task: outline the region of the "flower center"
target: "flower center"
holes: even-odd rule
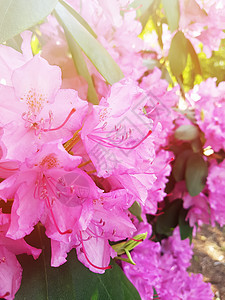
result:
[[[72,233],[72,229],[68,229],[63,231],[60,229],[54,214],[52,207],[57,197],[56,191],[56,187],[54,181],[54,179],[43,174],[42,175],[41,173],[39,178],[36,182],[36,184],[34,192],[34,198],[42,200],[44,200],[46,206],[49,210],[51,216],[56,229],[61,235],[68,234]]]
[[[39,166],[45,169],[51,169],[59,166],[59,163],[58,159],[54,153],[52,153],[43,158],[41,162],[40,161]]]
[[[119,127],[115,126],[115,129],[111,131],[105,131],[105,124],[100,128],[98,128],[92,131],[92,133],[87,135],[88,138],[93,141],[103,146],[112,148],[113,147],[120,149],[129,150],[134,149],[140,145],[143,141],[149,137],[152,132],[150,129],[147,134],[137,142],[136,139],[132,138],[132,129],[129,128],[128,130],[124,130],[123,126],[119,126]]]
[[[55,128],[51,128],[54,115],[53,117],[53,113],[50,109],[47,116],[49,117],[41,118],[40,116],[41,112],[44,107],[45,104],[48,103],[47,98],[47,96],[41,93],[37,93],[35,89],[31,88],[28,92],[28,93],[24,95],[25,96],[21,98],[21,100],[26,102],[28,109],[28,111],[27,111],[22,114],[22,118],[25,122],[25,128],[33,128],[35,131],[35,135],[39,135],[41,132],[45,132],[57,130],[63,127],[68,121],[72,115],[76,110],[73,108],[68,115],[63,123],[59,126]]]

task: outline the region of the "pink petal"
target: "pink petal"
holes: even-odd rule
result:
[[[19,263],[16,258],[16,256],[4,247],[0,245],[0,262],[1,260],[0,267],[0,298],[4,298],[5,299],[10,300],[14,299],[14,297],[20,286],[21,281],[22,277],[22,269]]]
[[[34,181],[31,186],[31,182],[23,182],[19,187],[15,195],[15,196],[12,208],[11,217],[11,223],[9,229],[7,233],[7,237],[14,239],[18,239],[23,237],[29,234],[33,229],[34,225],[36,225],[40,219],[40,217],[44,210],[44,202],[41,200],[34,197],[34,188],[35,186]],[[28,175],[32,176],[32,172]]]
[[[61,71],[59,67],[55,66],[50,66],[46,60],[42,58],[38,55],[37,55],[21,67],[17,69],[13,72],[12,78],[13,86],[15,87],[15,91],[18,99],[24,98],[25,102],[27,99],[29,91],[33,92],[35,91],[37,95],[47,103],[48,102],[52,103],[57,92],[61,85]]]

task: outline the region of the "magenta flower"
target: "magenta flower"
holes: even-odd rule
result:
[[[201,274],[193,274],[189,275],[186,269],[190,264],[190,260],[192,256],[192,251],[188,240],[181,241],[179,234],[179,228],[176,228],[172,237],[167,240],[162,240],[162,246],[158,243],[146,240],[136,247],[132,252],[132,257],[136,264],[137,265],[133,265],[123,262],[123,268],[126,275],[135,286],[141,295],[141,299],[145,300],[154,299],[153,295],[154,289],[155,289],[160,299],[168,300],[187,300],[191,299],[195,300],[199,299],[204,300],[213,300],[213,294],[209,283],[204,283]]]
[[[219,223],[221,227],[225,225],[225,205],[224,200],[225,192],[224,188],[225,182],[225,161],[224,161],[219,164],[213,163],[209,169],[209,173],[207,179],[207,183],[209,191],[208,201],[210,206],[210,212],[212,224],[215,224],[215,221]]]
[[[69,155],[58,141],[43,145],[38,152],[29,158],[21,165],[20,170],[5,180],[0,185],[0,192],[1,198],[5,200],[14,198],[11,215],[11,222],[6,236],[15,239],[21,238],[28,234],[33,230],[33,226],[39,221],[46,223],[46,233],[52,236],[54,234],[60,239],[63,234],[71,232],[74,225],[79,218],[81,213],[81,204],[77,202],[77,206],[70,209],[61,202],[56,200],[60,198],[61,189],[60,188],[62,184],[60,180],[63,176],[71,171],[76,169],[77,165],[81,162],[81,158]],[[74,190],[71,185],[71,190]],[[83,172],[79,170],[78,172]]]
[[[211,146],[215,152],[221,149],[225,149],[225,143],[224,132],[225,128],[224,121],[225,116],[224,109],[224,97],[225,85],[223,81],[217,87],[215,78],[208,78],[206,81],[201,83],[198,88],[196,87],[197,92],[194,91],[190,93],[192,98],[195,99],[197,98],[199,100],[195,103],[195,107],[197,123],[202,131],[204,132],[206,139],[205,146]]]
[[[83,128],[81,132],[81,137],[88,153],[97,170],[98,176],[107,177],[112,174],[120,174],[128,171],[127,170],[137,170],[138,166],[142,164],[145,159],[147,164],[154,156],[151,137],[152,121],[145,116],[143,109],[147,101],[147,97],[144,91],[138,87],[133,80],[125,79],[112,86],[111,93],[107,99],[102,98],[100,105],[94,106],[91,113],[85,121]]]
[[[99,193],[97,197],[93,201],[93,212],[92,217],[88,225],[85,229],[72,233],[71,241],[68,243],[52,241],[52,265],[57,266],[65,262],[67,254],[72,248],[76,248],[78,257],[79,260],[92,271],[98,273],[104,273],[105,270],[109,268],[110,257],[115,257],[116,253],[109,244],[109,240],[114,241],[118,241],[128,237],[132,237],[136,229],[129,217],[126,210],[131,206],[130,198],[125,190],[117,190],[117,191],[106,193]]]
[[[15,256],[23,253],[27,253],[29,255],[33,255],[34,259],[37,259],[41,252],[41,249],[37,249],[27,244],[24,239],[13,240],[9,238],[5,237],[8,228],[8,224],[10,217],[7,215],[5,215],[0,212],[0,297],[9,300],[13,299],[20,286],[22,275],[22,268],[16,258]]]

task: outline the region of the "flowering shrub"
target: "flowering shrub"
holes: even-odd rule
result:
[[[0,148],[0,298],[7,299],[31,298],[35,290],[39,298],[70,299],[147,299],[214,299],[209,283],[205,283],[201,274],[189,274],[187,270],[192,256],[192,234],[201,224],[225,225],[224,186],[225,153],[224,126],[224,82],[216,82],[216,78],[205,78],[202,57],[207,61],[219,48],[224,35],[224,1],[177,0],[169,1],[114,0],[68,1],[58,0],[32,0],[27,3],[13,0],[9,3],[2,1],[0,9]],[[20,254],[29,254],[31,258]]]

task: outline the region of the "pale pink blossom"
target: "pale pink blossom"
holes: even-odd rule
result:
[[[147,101],[147,97],[144,91],[137,86],[133,80],[125,79],[113,85],[110,94],[107,98],[103,98],[98,106],[94,106],[91,113],[85,121],[84,125],[81,132],[81,136],[87,152],[96,168],[98,176],[107,177],[112,174],[120,174],[126,172],[126,169],[138,171],[137,165],[142,170],[147,168],[154,156],[154,150],[153,145],[154,139],[151,134],[151,129],[153,129],[153,121],[145,116],[143,109]],[[141,165],[146,162],[144,167]]]
[[[12,75],[12,87],[0,85],[0,106],[1,110],[0,115],[0,123],[3,128],[4,132],[2,136],[2,141],[7,149],[7,154],[5,158],[12,159],[18,159],[22,161],[26,158],[27,154],[33,151],[37,151],[42,143],[61,138],[65,141],[72,137],[73,133],[82,126],[82,121],[88,107],[86,102],[79,99],[76,91],[67,89],[67,90],[60,89],[61,81],[61,72],[58,66],[50,66],[42,57],[36,56],[21,67],[15,70]],[[18,151],[18,146],[23,151]],[[62,111],[62,104],[63,106],[63,114]]]

